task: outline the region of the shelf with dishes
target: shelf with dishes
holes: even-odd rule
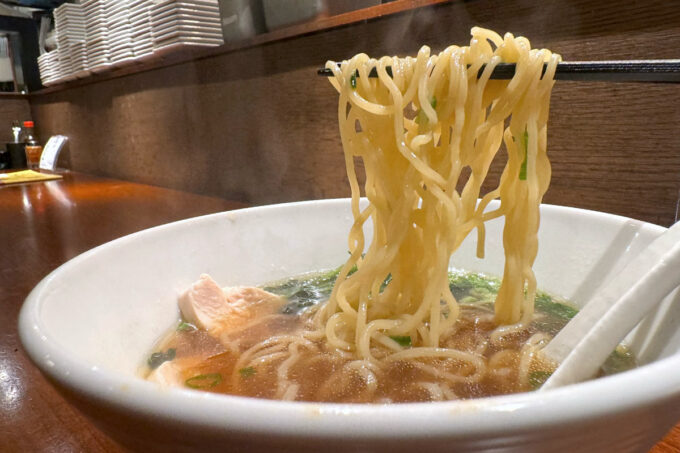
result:
[[[247,21],[235,21],[231,32],[224,23],[222,28],[224,44],[218,45],[196,39],[170,40],[180,34],[186,37],[187,32],[194,31],[188,18],[169,20],[164,24],[168,29],[174,25],[179,28],[172,30],[176,35],[161,36],[162,27],[158,27],[158,39],[167,38],[165,42],[154,42],[154,33],[152,32],[152,53],[137,57],[125,59],[116,62],[112,61],[111,49],[101,45],[98,47],[93,39],[90,45],[90,55],[100,58],[96,61],[100,66],[93,66],[89,69],[81,70],[55,80],[54,71],[59,68],[59,54],[54,51],[42,55],[39,59],[40,71],[48,77],[46,88],[31,94],[37,95],[46,94],[73,87],[100,82],[106,80],[212,57],[282,40],[321,32],[335,28],[398,14],[408,14],[412,10],[449,2],[451,0],[353,0],[352,10],[346,11],[339,7],[346,7],[345,2],[333,2],[327,0],[325,9],[320,9],[318,14],[301,21],[284,23],[279,15],[277,24],[273,20],[267,20],[263,28],[258,28],[256,24],[249,25]],[[219,0],[217,3],[221,12],[221,21],[227,21],[234,16],[230,11],[224,11],[224,3],[247,4],[248,1]],[[182,4],[186,13],[190,0],[162,0],[164,4]],[[153,0],[145,2],[153,5],[156,10],[160,9],[161,1]],[[89,6],[89,2],[106,3],[108,0],[87,0],[82,6]],[[162,13],[169,14],[160,10],[156,16],[163,20]],[[281,4],[280,0],[271,0],[272,5]],[[108,49],[108,62],[103,58],[107,53]],[[175,6],[174,10],[181,9],[181,6]],[[137,3],[133,0],[127,4]],[[93,17],[91,12],[88,18]]]
[[[141,0],[88,0],[80,4],[66,3],[54,10],[57,49],[42,54],[37,60],[43,84],[47,86],[58,84],[150,60],[181,48],[214,47],[224,44],[218,0],[153,1]]]

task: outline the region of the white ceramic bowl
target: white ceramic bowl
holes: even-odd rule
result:
[[[178,318],[176,296],[202,273],[210,273],[221,285],[256,284],[313,270],[335,267],[347,258],[346,236],[351,220],[348,200],[327,200],[251,208],[191,219],[136,233],[88,251],[55,270],[33,290],[20,313],[20,339],[34,362],[62,393],[102,428],[124,444],[138,450],[193,451],[360,451],[364,452],[511,451],[645,452],[680,419],[680,334],[675,327],[680,313],[680,296],[674,294],[627,339],[644,366],[633,371],[551,391],[456,402],[389,405],[349,405],[279,402],[211,394],[181,389],[164,390],[137,377],[136,372],[155,342]],[[540,287],[583,304],[603,281],[665,228],[607,214],[543,205],[539,255],[535,267]],[[503,261],[499,220],[488,224],[487,260],[475,259],[473,240],[467,241],[452,259],[453,266],[500,275]]]

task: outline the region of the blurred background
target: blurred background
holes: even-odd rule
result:
[[[372,56],[414,54],[425,43],[437,52],[452,43],[467,44],[472,25],[529,37],[534,47],[547,47],[569,60],[664,59],[680,57],[680,7],[673,1],[620,2],[612,0],[422,1],[301,1],[249,0],[206,1],[179,18],[198,27],[184,29],[184,35],[170,34],[164,20],[173,1],[120,2],[96,0],[59,6],[63,1],[0,1],[0,87],[15,93],[0,98],[0,121],[2,133],[17,116],[34,120],[39,137],[63,134],[69,137],[70,148],[59,160],[62,168],[225,198],[257,205],[297,200],[348,196],[336,114],[337,97],[329,82],[315,73],[328,60],[342,60],[362,51]],[[553,166],[553,181],[545,202],[601,210],[669,226],[675,219],[680,190],[680,85],[669,84],[557,82],[553,95],[549,131],[549,153]],[[495,166],[485,189],[495,185],[501,166]],[[107,8],[127,19],[105,20]],[[119,25],[132,23],[129,34]],[[12,67],[22,75],[9,77]]]

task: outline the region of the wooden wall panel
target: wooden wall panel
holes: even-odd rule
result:
[[[42,137],[61,132],[72,138],[66,164],[76,170],[226,197],[257,204],[348,195],[337,124],[335,92],[327,81],[315,75],[315,69],[329,59],[344,59],[362,50],[371,55],[415,53],[422,43],[438,51],[450,43],[467,43],[470,26],[477,25],[528,36],[534,46],[549,47],[569,60],[651,58],[680,58],[680,4],[676,1],[627,2],[578,0],[512,1],[473,0],[453,2],[251,48],[183,64],[33,97],[32,110]],[[672,223],[680,190],[680,85],[651,85],[559,82],[554,90],[549,131],[549,150],[553,163],[553,184],[546,197],[547,202],[602,210],[664,224]]]
[[[12,134],[11,127],[14,120],[21,122],[31,119],[31,112],[29,102],[26,97],[3,95],[0,98],[0,148],[5,149],[5,143],[12,141]]]

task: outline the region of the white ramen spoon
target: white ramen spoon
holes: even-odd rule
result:
[[[640,254],[624,267],[622,271],[602,288],[552,340],[539,354],[560,365],[539,390],[546,390],[578,382],[592,377],[615,348],[634,327],[675,288],[680,285],[680,222],[677,222],[645,248]]]

